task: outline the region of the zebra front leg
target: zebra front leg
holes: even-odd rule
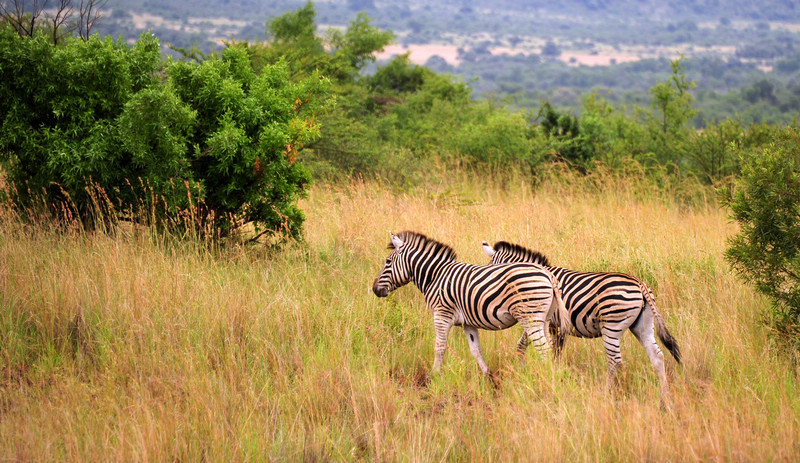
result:
[[[432,374],[437,374],[441,369],[445,352],[447,347],[447,339],[449,335],[449,332],[453,324],[453,314],[439,310],[434,310],[435,347],[434,348],[434,361],[432,369]]]
[[[482,356],[477,328],[474,327],[464,326],[463,329],[468,342],[471,353],[477,362],[481,370],[484,375],[489,375],[490,371]]]

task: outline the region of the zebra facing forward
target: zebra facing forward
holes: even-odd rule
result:
[[[511,262],[529,262],[541,265],[552,272],[560,282],[564,302],[567,308],[571,329],[564,332],[574,336],[588,338],[602,337],[607,358],[609,385],[613,387],[617,370],[622,363],[619,340],[628,328],[643,346],[660,380],[662,399],[668,392],[668,388],[664,357],[655,340],[654,329],[661,341],[679,364],[681,356],[678,345],[667,329],[665,322],[656,308],[653,294],[647,285],[635,277],[620,273],[580,272],[550,265],[547,258],[540,253],[520,246],[501,241],[492,246],[483,241],[483,249],[491,259],[491,263],[505,265]],[[563,333],[558,333],[553,341],[557,352],[563,346],[564,338]],[[524,351],[529,341],[524,332],[518,343],[518,350]]]
[[[519,323],[540,354],[545,357],[551,348],[545,327],[551,318],[567,328],[566,311],[555,279],[552,273],[535,264],[525,263],[480,266],[457,262],[455,252],[448,246],[415,232],[405,231],[396,236],[391,234],[390,252],[380,273],[373,282],[373,291],[377,297],[386,297],[392,291],[412,281],[425,296],[426,302],[433,315],[435,338],[433,373],[440,371],[450,329],[454,325],[463,327],[472,354],[484,374],[490,373],[488,367],[482,358],[477,329],[501,330]]]

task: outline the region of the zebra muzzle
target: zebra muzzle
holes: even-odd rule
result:
[[[387,297],[389,293],[389,288],[384,286],[380,286],[377,280],[376,280],[373,285],[373,290],[374,294],[378,297]]]

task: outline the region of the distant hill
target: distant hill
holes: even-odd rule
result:
[[[349,24],[359,11],[366,11],[375,26],[395,32],[398,41],[379,57],[386,60],[395,54],[410,52],[412,61],[435,70],[463,76],[480,95],[514,96],[514,101],[523,107],[535,106],[543,99],[573,107],[583,92],[595,88],[610,90],[618,101],[642,102],[649,87],[669,73],[669,60],[687,56],[689,77],[698,82],[698,93],[725,94],[746,87],[764,88],[763,79],[776,89],[800,94],[800,3],[795,0],[769,0],[757,2],[740,0],[564,0],[557,2],[537,0],[464,0],[450,1],[428,0],[329,0],[315,3],[316,19],[320,32]],[[265,40],[265,22],[305,5],[305,1],[243,0],[109,0],[106,15],[94,30],[133,41],[142,31],[150,29],[165,43],[186,48],[195,44],[206,50],[221,46],[225,39]],[[732,104],[719,105],[724,116],[744,109]],[[774,96],[763,101],[782,100]]]

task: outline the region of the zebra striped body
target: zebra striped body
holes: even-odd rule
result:
[[[434,372],[441,367],[450,328],[455,325],[463,327],[473,355],[484,373],[489,373],[481,354],[477,329],[502,330],[521,322],[527,336],[543,356],[551,350],[545,327],[550,318],[566,325],[566,310],[561,299],[557,281],[550,272],[535,264],[519,263],[480,266],[457,262],[455,253],[450,247],[413,232],[403,232],[396,236],[392,235],[391,252],[373,285],[373,292],[380,297],[386,297],[391,291],[413,281],[423,294],[433,315],[436,338]]]
[[[667,382],[663,354],[654,340],[654,325],[659,338],[676,360],[680,364],[680,351],[676,342],[667,329],[663,319],[656,308],[654,298],[649,287],[638,278],[621,273],[582,272],[549,265],[547,258],[538,252],[505,242],[498,242],[492,248],[484,241],[484,250],[491,258],[491,263],[505,265],[510,262],[532,262],[543,266],[552,272],[560,283],[571,326],[564,334],[588,338],[602,337],[607,357],[610,383],[614,384],[616,372],[622,362],[620,350],[620,340],[625,331],[630,329],[645,349],[661,380],[662,396],[667,393]],[[560,332],[553,341],[558,351],[563,344],[564,337]],[[519,341],[519,350],[524,350],[528,342],[525,333]]]
[[[605,325],[618,324],[637,317],[644,304],[643,283],[631,276],[620,273],[581,272],[558,267],[547,267],[561,283],[563,288],[569,288],[568,292],[562,288],[564,301],[568,309],[569,317],[573,329],[567,333],[578,337],[593,338],[601,336],[601,319]]]

